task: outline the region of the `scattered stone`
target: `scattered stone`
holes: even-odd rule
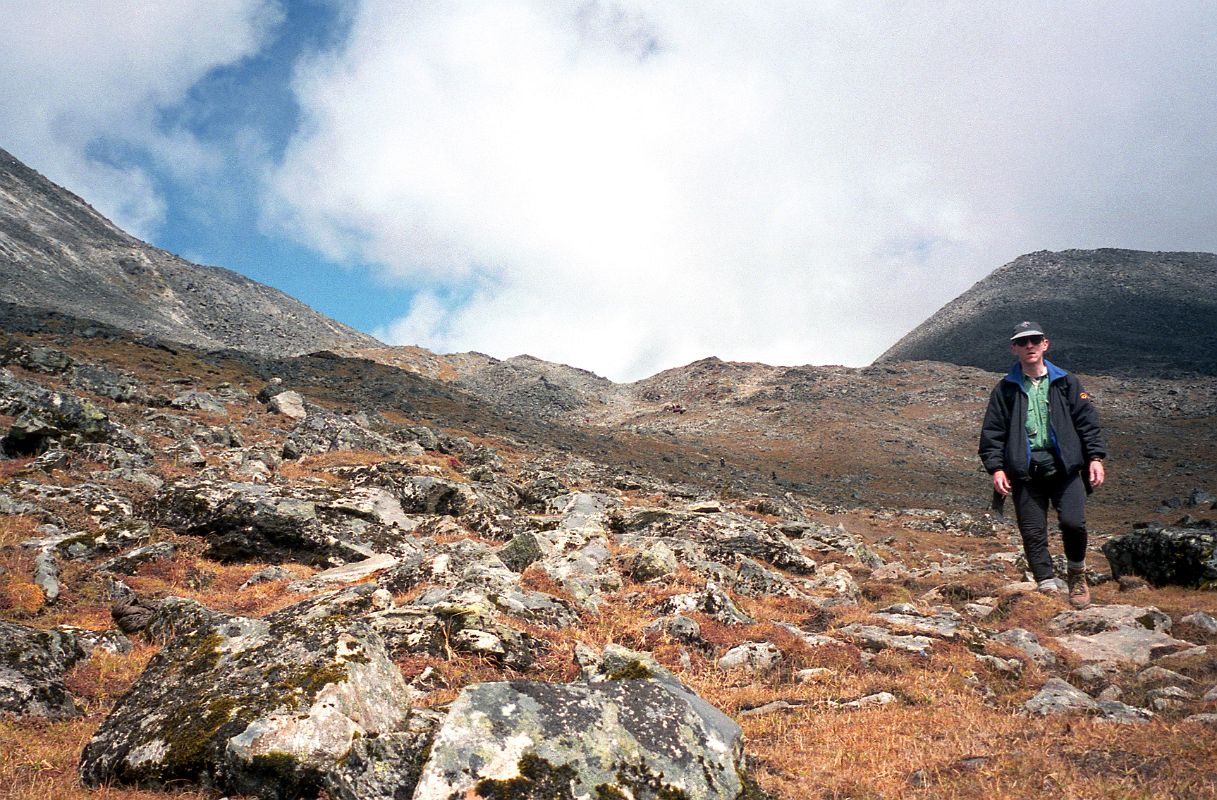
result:
[[[350,451],[355,450],[386,454],[402,454],[407,446],[388,437],[368,430],[351,418],[325,410],[315,410],[302,419],[284,442],[282,450],[283,459],[294,460],[307,456],[335,451]]]
[[[1030,713],[1043,716],[1072,713],[1092,713],[1098,711],[1098,703],[1086,693],[1059,678],[1050,678],[1036,695],[1027,701],[1024,706]]]
[[[408,730],[396,731],[355,739],[348,753],[333,770],[326,772],[323,778],[324,789],[331,800],[401,800],[412,796],[429,752],[429,745],[443,716],[424,709],[413,709],[407,723]]]
[[[961,615],[948,606],[939,606],[932,609],[930,613],[926,613],[907,603],[901,603],[876,611],[872,616],[888,624],[945,639],[950,640],[969,632],[964,629]]]
[[[668,598],[656,607],[656,612],[663,615],[685,613],[695,611],[704,613],[725,624],[732,625],[754,624],[754,620],[742,611],[725,591],[713,582],[708,582],[703,592],[677,595]]]
[[[1056,664],[1057,659],[1054,653],[1043,646],[1032,632],[1019,628],[1014,628],[1000,633],[993,637],[994,641],[1008,645],[1022,652],[1038,665],[1044,667],[1052,666]]]
[[[308,415],[303,398],[298,392],[289,390],[278,393],[271,397],[267,403],[269,411],[297,420],[304,420]]]
[[[799,669],[794,676],[799,683],[819,683],[831,679],[836,673],[831,669],[820,667]]]
[[[54,549],[50,547],[44,547],[35,557],[33,581],[42,590],[46,604],[54,604],[60,596],[59,572]]]
[[[893,703],[897,700],[896,696],[888,692],[881,692],[870,695],[848,702],[840,703],[838,707],[852,709],[859,709],[879,707]]]
[[[397,566],[398,559],[388,554],[377,554],[365,559],[324,570],[304,580],[294,582],[288,587],[291,592],[306,592],[329,589],[339,585],[354,583]]]
[[[1077,611],[1067,611],[1057,615],[1049,622],[1049,626],[1054,632],[1089,634],[1105,631],[1112,631],[1124,628],[1141,628],[1153,631],[1169,632],[1173,624],[1170,617],[1156,608],[1112,604],[1110,605],[1096,605],[1086,609]]]
[[[209,393],[192,390],[186,390],[179,393],[171,402],[171,406],[180,409],[189,409],[202,411],[215,414],[225,414],[227,410],[223,402],[219,400]]]
[[[635,582],[645,582],[663,578],[675,573],[678,566],[677,556],[672,549],[662,542],[656,542],[633,556],[628,560],[627,573]]]
[[[511,540],[497,552],[499,559],[511,570],[518,573],[522,572],[530,565],[541,559],[544,555],[543,545],[537,535],[531,532],[525,531],[515,534]]]
[[[788,579],[776,572],[767,569],[753,559],[743,556],[739,560],[736,576],[731,587],[739,594],[752,597],[773,597],[778,596],[796,598],[806,598],[805,594],[797,589]]]
[[[770,642],[750,642],[730,649],[717,662],[720,669],[726,670],[746,668],[756,672],[764,672],[770,670],[783,660],[782,652]]]
[[[1217,636],[1217,619],[1202,611],[1183,616],[1180,621],[1184,626],[1188,626],[1208,635]]]
[[[928,637],[919,635],[905,635],[895,634],[885,628],[857,623],[853,623],[840,629],[838,633],[864,649],[874,652],[891,649],[912,653],[921,656],[928,656],[934,640]]]
[[[112,558],[97,565],[97,572],[125,575],[134,575],[140,566],[151,561],[171,559],[176,555],[177,546],[170,542],[159,542],[137,548],[122,555]]]
[[[1142,628],[1121,628],[1086,636],[1072,634],[1056,638],[1055,642],[1081,659],[1087,661],[1109,661],[1144,666],[1165,655],[1191,647],[1191,643],[1179,640],[1163,633]]]

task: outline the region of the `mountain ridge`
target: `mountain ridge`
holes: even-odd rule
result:
[[[0,300],[29,307],[40,308],[196,346],[247,350],[282,355],[294,355],[327,348],[378,345],[378,340],[331,319],[286,294],[227,269],[194,264],[125,233],[78,196],[49,180],[0,148]]]
[[[1217,375],[1217,255],[1197,252],[1156,252],[1105,248],[1096,250],[1039,251],[1022,256],[997,269],[929,317],[876,359],[877,364],[905,361],[931,360],[1002,371],[1012,362],[1006,343],[1011,329],[1019,320],[1030,319],[1045,325],[1051,344],[1050,359],[1069,369],[1111,375],[1152,374],[1163,377],[1190,374]]]

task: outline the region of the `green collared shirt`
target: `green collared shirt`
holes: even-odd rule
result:
[[[1050,380],[1046,374],[1035,381],[1024,374],[1022,382],[1028,399],[1026,419],[1026,428],[1031,450],[1051,450],[1048,401]]]

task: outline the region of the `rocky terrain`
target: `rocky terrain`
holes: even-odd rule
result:
[[[1126,252],[1033,254],[1002,270],[1003,280],[1067,275],[1084,308],[1098,307],[1089,273],[1100,262],[1126,298],[1191,298],[1112,342],[1144,368],[1131,375],[1110,367],[1080,328],[1060,327],[1053,354],[1078,360],[1110,441],[1109,484],[1090,500],[1092,608],[1077,612],[1028,583],[1014,526],[990,506],[990,485],[974,454],[981,411],[1007,355],[989,362],[891,359],[863,369],[700,361],[627,385],[524,355],[509,359],[385,347],[238,275],[186,263],[126,236],[77,199],[0,153],[0,796],[15,798],[483,798],[636,800],[927,797],[1217,797],[1217,460],[1214,456],[1217,379],[1197,347],[1213,337],[1200,257]],[[974,346],[995,336],[974,326],[1009,295],[997,290],[926,323]]]
[[[0,148],[0,301],[22,307],[43,309],[204,348],[228,348],[281,355],[293,355],[342,346],[373,346],[376,340],[328,318],[283,293],[222,268],[198,266],[145,243],[118,229],[79,197],[52,183]]]
[[[1093,380],[1112,434],[1113,489],[1093,498],[1100,525],[1090,562],[1095,606],[1078,613],[1026,583],[1013,525],[988,513],[972,450],[978,406],[997,374],[927,362],[854,370],[702,362],[623,388],[524,359],[504,369],[542,376],[565,401],[539,415],[525,412],[546,394],[481,389],[448,366],[443,380],[398,366],[326,352],[296,359],[194,349],[54,316],[26,314],[0,344],[0,692],[0,785],[8,796],[355,798],[555,797],[748,798],[858,797],[1213,796],[1217,736],[1217,579],[1212,442],[1214,382]]]
[[[1029,253],[996,270],[901,339],[879,358],[879,362],[931,360],[1001,371],[1010,358],[1005,344],[1012,326],[1019,320],[1032,319],[1046,326],[1052,343],[1049,358],[1067,369],[1091,373],[1127,376],[1216,375],[1217,365],[1217,255],[1206,253],[1162,252],[1103,249]]]

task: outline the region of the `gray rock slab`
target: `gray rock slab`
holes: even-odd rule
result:
[[[519,681],[481,684],[466,688],[452,705],[433,742],[414,795],[414,800],[451,800],[464,797],[687,797],[702,800],[738,800],[745,788],[740,779],[742,736],[738,725],[691,692],[659,680],[626,680],[597,683],[554,684]]]
[[[376,554],[366,559],[324,570],[303,581],[294,582],[289,588],[293,591],[309,591],[333,587],[356,582],[390,569],[397,565],[399,560],[388,554]]]
[[[1104,700],[1100,699],[1097,703],[1100,718],[1104,721],[1125,724],[1144,724],[1152,720],[1155,716],[1153,712],[1117,701]]]
[[[876,652],[888,649],[892,649],[924,656],[928,655],[935,641],[927,636],[897,634],[883,627],[854,623],[840,628],[838,634],[851,641],[863,649]]]
[[[1093,713],[1098,711],[1099,705],[1090,695],[1059,678],[1050,678],[1036,695],[1027,701],[1024,706],[1030,713],[1043,716],[1072,713]]]
[[[1041,666],[1050,666],[1056,663],[1056,655],[1050,650],[1044,647],[1032,632],[1019,628],[1014,628],[1000,633],[992,638],[996,641],[1014,647],[1028,656],[1032,661]]]
[[[1110,605],[1095,605],[1081,611],[1069,611],[1059,614],[1049,622],[1049,628],[1055,632],[1089,634],[1126,628],[1140,628],[1169,633],[1172,625],[1171,617],[1154,607],[1146,607],[1112,604]]]
[[[964,620],[959,613],[948,607],[937,607],[928,612],[921,611],[909,604],[902,604],[876,611],[872,616],[888,624],[944,639],[953,639],[969,632],[964,626]]]
[[[1133,628],[1125,627],[1089,635],[1071,634],[1055,638],[1057,644],[1085,661],[1108,661],[1139,666],[1146,666],[1158,658],[1194,646],[1190,643],[1176,639],[1165,633],[1144,628]]]

